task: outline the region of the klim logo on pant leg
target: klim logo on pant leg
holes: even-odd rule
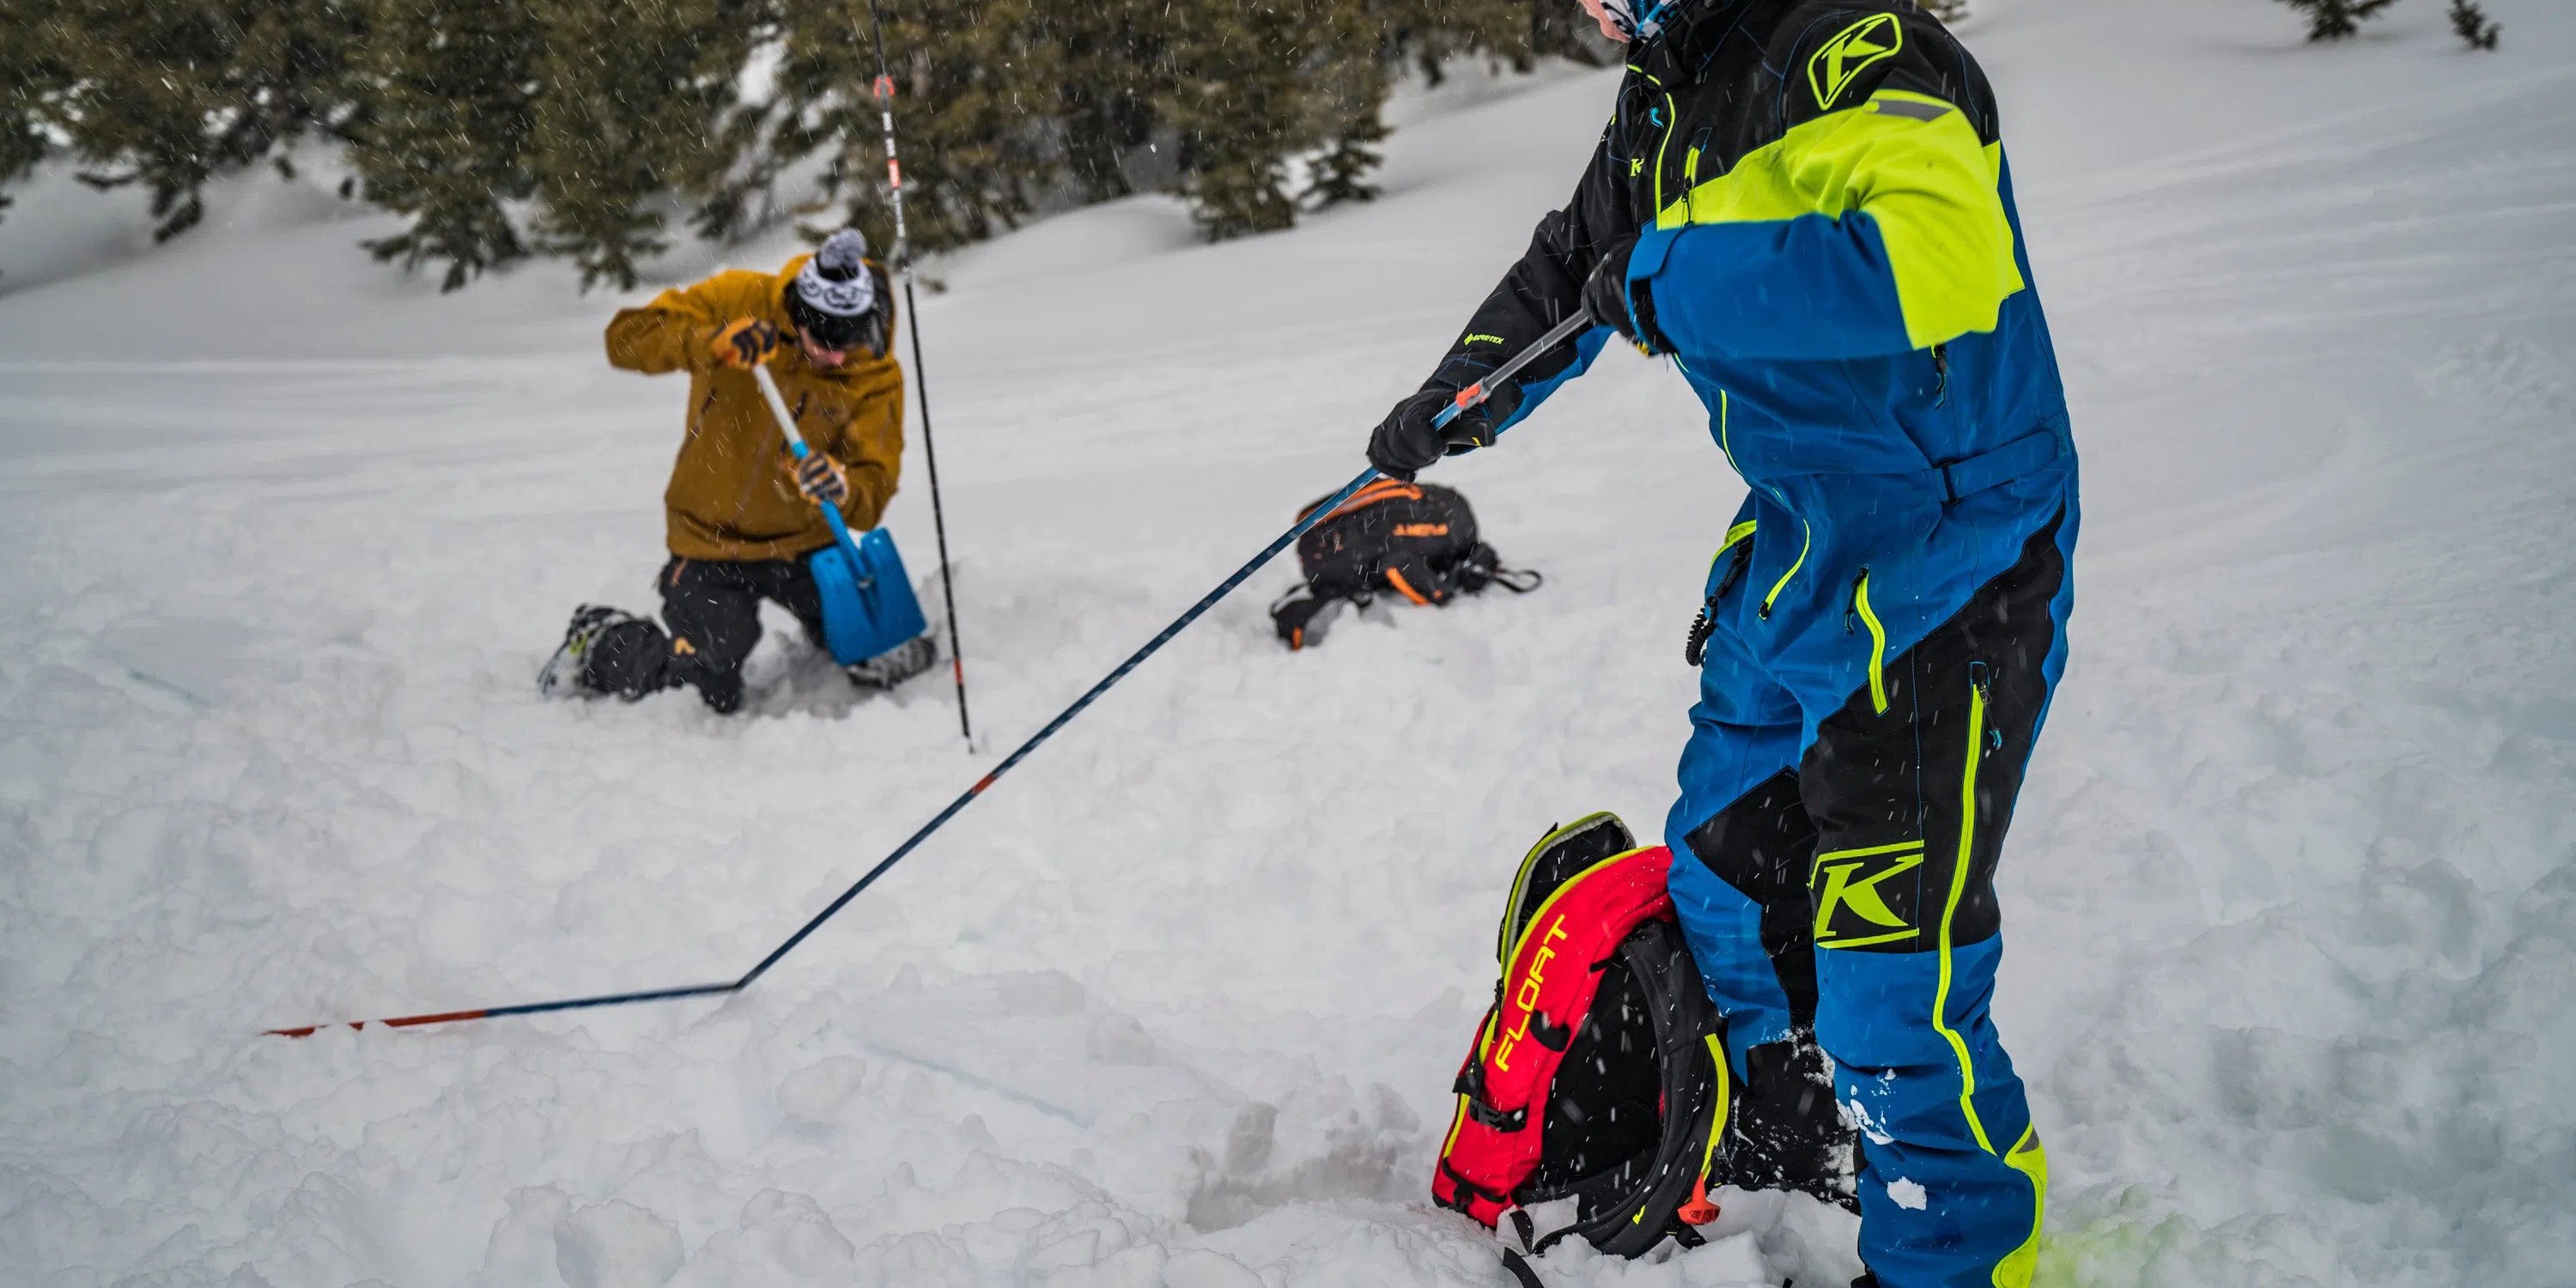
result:
[[[1819,854],[1810,881],[1815,910],[1814,937],[1818,948],[1852,948],[1911,939],[1918,933],[1911,915],[1916,882],[1892,880],[1911,872],[1925,864],[1924,845],[1920,840]]]

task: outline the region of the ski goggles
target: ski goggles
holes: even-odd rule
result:
[[[1675,0],[1602,0],[1603,8],[1633,43],[1651,40],[1660,33],[1675,4]]]

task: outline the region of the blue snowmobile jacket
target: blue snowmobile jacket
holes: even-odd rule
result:
[[[1582,284],[1607,250],[1631,235],[1630,288],[1711,414],[1711,432],[1752,491],[1727,540],[1753,532],[1763,620],[1840,622],[1851,581],[1872,550],[1917,536],[1925,498],[1948,504],[2000,487],[2036,499],[2021,533],[1990,533],[1973,549],[1927,553],[1921,612],[1884,622],[1898,651],[2008,566],[2073,475],[2073,449],[2057,363],[2020,234],[1994,97],[1982,72],[1940,24],[1904,0],[1680,0],[1656,39],[1633,48],[1615,112],[1570,201],[1542,219],[1527,250],[1480,307],[1425,388],[1463,389],[1580,306]],[[1509,428],[1588,366],[1615,333],[1603,326],[1534,363],[1490,404],[1499,428]]]

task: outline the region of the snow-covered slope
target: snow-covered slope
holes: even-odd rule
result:
[[[923,312],[982,750],[963,749],[940,681],[862,701],[794,640],[764,643],[752,716],[721,721],[681,694],[638,704],[541,705],[530,679],[576,601],[649,606],[677,390],[603,369],[603,300],[540,268],[442,298],[351,248],[382,222],[267,181],[225,194],[212,228],[151,254],[86,191],[40,187],[0,232],[0,899],[0,1282],[69,1285],[1410,1285],[1499,1283],[1488,1244],[1423,1196],[1509,866],[1549,822],[1602,806],[1655,826],[1693,682],[1677,655],[1707,554],[1739,495],[1681,382],[1643,361],[1607,360],[1501,448],[1446,465],[1506,555],[1550,574],[1543,592],[1347,624],[1319,651],[1282,653],[1260,611],[1277,569],[1185,636],[748,993],[731,1000],[415,1031],[258,1038],[265,1026],[731,978],[1357,462],[1365,427],[1412,383],[1586,153],[1611,83],[1589,74],[1413,121],[1391,142],[1387,199],[1276,237],[1206,249],[1160,199],[1076,213],[958,258]],[[1995,75],[2088,461],[2074,656],[2001,875],[2009,941],[1998,1011],[2052,1149],[2051,1278],[2090,1285],[2538,1285],[2576,1283],[2576,595],[2576,19],[2559,0],[2491,0],[2507,50],[2463,54],[2419,0],[2346,49],[2300,49],[2287,13],[2249,0],[1983,0],[1965,35]],[[1733,1200],[1719,1245],[1652,1266],[1552,1253],[1551,1284],[1832,1284],[1855,1269],[1839,1215],[1765,1197]],[[917,458],[889,522],[926,570],[929,514]]]

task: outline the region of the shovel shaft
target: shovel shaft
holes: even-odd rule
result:
[[[767,367],[755,364],[751,369],[764,398],[792,453],[800,462],[812,454],[812,450],[797,428],[794,417]],[[853,537],[838,507],[817,502],[838,544],[850,557],[855,568],[864,566]]]
[[[811,450],[796,425],[795,419],[773,377],[765,365],[755,365],[750,369],[775,421],[796,457],[801,460],[807,456]]]

